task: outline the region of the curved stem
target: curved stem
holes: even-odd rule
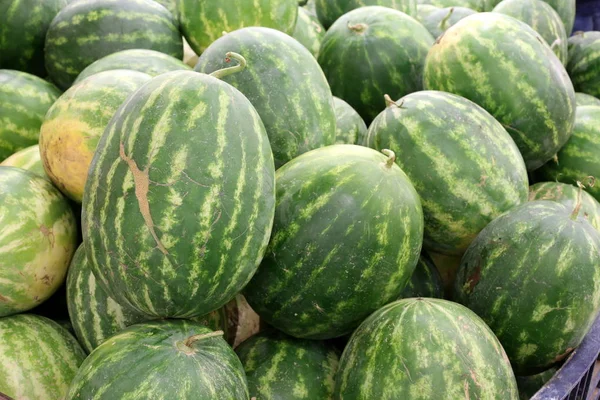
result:
[[[194,335],[189,337],[184,341],[184,345],[188,347],[192,347],[196,342],[206,339],[214,337],[223,336],[224,332],[220,330],[219,331],[211,332],[210,333]]]
[[[550,46],[553,51],[559,46],[562,44],[562,40],[559,38],[557,38]]]
[[[440,25],[439,25],[442,30],[447,30],[446,25],[448,21],[452,15],[454,11],[454,7],[451,7],[447,15],[441,20]]]
[[[348,25],[348,29],[349,29],[355,32],[360,33],[364,32],[367,28],[368,27],[367,25],[363,23],[351,24],[349,20],[347,27]]]
[[[246,68],[247,63],[245,58],[239,54],[234,52],[227,52],[225,60],[228,64],[232,59],[237,60],[239,64],[235,66],[222,69],[212,72],[210,76],[220,79],[234,73],[240,72]]]
[[[395,101],[394,102],[388,94],[386,94],[385,93],[384,98],[386,105],[386,107],[389,107],[394,106],[399,108],[403,108],[404,100],[403,100],[399,103]]]
[[[388,156],[388,158],[386,162],[386,166],[389,168],[390,168],[394,165],[396,157],[394,152],[392,150],[386,149],[384,149],[380,151],[387,156]]]
[[[585,189],[585,184],[580,181],[577,181],[577,185],[579,188],[577,195],[576,204],[574,209],[571,215],[571,220],[576,220],[578,216],[582,206],[582,194],[584,187]],[[587,183],[589,187],[593,187],[595,183],[595,178],[592,176],[587,176],[584,182],[588,182]]]

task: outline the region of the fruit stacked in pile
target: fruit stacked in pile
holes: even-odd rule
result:
[[[600,309],[600,185],[594,185],[600,164],[600,31],[571,34],[576,0],[367,0],[236,0],[11,0],[0,3],[0,298],[0,393],[13,399],[507,399],[528,398],[580,344]]]

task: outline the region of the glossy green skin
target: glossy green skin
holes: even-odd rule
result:
[[[7,395],[14,399],[54,400],[63,398],[67,391],[72,380],[85,357],[85,353],[75,339],[68,331],[52,320],[34,314],[20,314],[0,319],[0,389],[0,393]]]
[[[230,33],[245,27],[264,27],[276,29],[290,35],[293,34],[296,23],[298,11],[298,0],[237,0],[233,2],[220,2],[209,0],[176,0],[182,32],[193,50],[198,54],[202,54],[211,44],[222,36],[224,32]]]
[[[540,389],[555,375],[557,371],[555,368],[551,368],[551,369],[535,375],[522,377],[518,375],[516,378],[519,391],[519,400],[530,400],[536,392]]]
[[[326,33],[318,59],[330,85],[334,96],[340,97],[353,107],[368,124],[385,108],[384,93],[395,99],[422,89],[422,74],[425,58],[434,40],[425,27],[412,18],[401,12],[383,7],[372,6],[357,9],[346,14],[337,20]],[[368,26],[363,31],[360,24]]]
[[[185,340],[194,335],[208,334],[213,331],[199,324],[187,320],[149,322],[132,326],[112,337],[95,349],[85,361],[77,373],[69,390],[66,400],[80,399],[82,400],[147,399],[210,400],[249,400],[244,370],[237,356],[222,337],[210,337],[198,340],[189,347],[184,344]]]
[[[39,145],[36,144],[21,150],[15,153],[0,163],[0,166],[11,166],[24,169],[39,175],[50,182],[50,178],[46,174],[40,156]]]
[[[465,97],[480,105],[496,118],[512,136],[523,155],[527,168],[531,171],[537,169],[554,156],[571,135],[575,117],[575,97],[572,84],[561,62],[533,29],[512,17],[496,13],[479,13],[461,20],[437,40],[426,59],[424,81],[426,89],[446,91]]]
[[[517,19],[527,24],[540,34],[547,44],[551,46],[554,52],[565,66],[567,62],[567,36],[563,22],[557,12],[548,4],[541,0],[504,0],[493,9],[493,12],[504,14]]]
[[[37,144],[41,125],[48,109],[60,95],[60,91],[53,85],[33,75],[13,70],[0,70],[0,162],[19,150],[32,145]]]
[[[463,8],[467,8],[479,12],[485,10],[485,0],[417,0],[419,5],[430,5],[435,6],[441,8],[448,8],[452,7]]]
[[[338,400],[358,400],[375,399],[386,400],[409,399],[460,399],[517,400],[518,396],[516,381],[505,353],[497,339],[485,323],[472,312],[461,305],[440,299],[406,299],[391,303],[378,310],[362,323],[352,336],[341,357],[334,398]]]
[[[569,58],[567,68],[576,90],[596,97],[600,97],[600,32],[596,32],[592,31],[579,33],[569,38]]]
[[[64,90],[70,87],[82,70],[95,61],[115,52],[128,49],[149,49],[159,51],[179,59],[183,58],[183,43],[176,18],[162,6],[152,0],[135,0],[131,1],[111,0],[88,0],[73,2],[61,10],[51,23],[47,33],[45,45],[45,65],[51,80]]]
[[[401,169],[381,153],[361,146],[349,145],[335,145],[312,151],[295,159],[276,172],[277,203],[272,237],[264,261],[244,292],[249,304],[267,323],[288,334],[299,338],[328,339],[349,333],[367,316],[388,302],[397,298],[411,276],[418,261],[422,242],[423,224],[421,204],[411,183]]]
[[[241,91],[256,108],[267,131],[277,168],[294,158],[310,150],[335,143],[336,121],[331,90],[318,64],[305,47],[287,35],[269,28],[252,27],[238,30],[222,37],[212,44],[201,56],[194,70],[205,73],[210,73],[230,66],[225,59],[225,54],[230,51],[238,53],[246,58],[248,65],[244,71],[227,76],[221,79],[232,85]]]
[[[542,0],[551,6],[556,10],[560,17],[564,25],[567,38],[571,34],[573,27],[575,19],[576,9],[576,0]],[[483,0],[486,2],[485,11],[492,11],[496,5],[497,5],[503,0]]]
[[[477,12],[469,8],[461,7],[457,7],[437,8],[433,9],[428,7],[424,9],[422,5],[418,5],[419,15],[418,19],[427,29],[433,37],[437,38],[449,28],[464,18],[465,18],[476,13]]]
[[[463,256],[455,285],[454,300],[469,307],[485,321],[499,338],[517,375],[531,375],[545,370],[567,357],[570,352],[579,345],[596,317],[600,304],[600,234],[582,217],[572,218],[573,210],[555,202],[542,200],[529,202],[514,209],[493,221],[482,231]]]
[[[319,52],[321,43],[325,34],[325,29],[319,21],[317,17],[308,10],[302,7],[299,7],[296,25],[292,36],[299,42],[309,50],[314,57],[317,57]]]
[[[354,144],[363,145],[367,135],[367,127],[364,121],[356,111],[347,103],[340,98],[334,97],[334,103],[336,119],[336,144]]]
[[[67,0],[20,0],[16,1],[3,1],[0,5],[0,69],[12,69],[27,72],[42,77],[46,76],[44,65],[44,43],[47,30],[53,18],[67,4]]]
[[[405,13],[411,16],[416,16],[417,10],[416,8],[417,2],[416,0],[316,0],[316,12],[319,19],[326,28],[328,28],[342,15],[360,7],[371,6],[380,6],[392,8]]]
[[[584,106],[600,106],[600,99],[599,99],[595,97],[584,93],[576,92],[576,95],[575,93],[577,107]]]
[[[273,330],[254,335],[239,346],[236,351],[244,367],[248,383],[250,398],[269,400],[285,399],[290,400],[302,400],[306,399],[321,400],[331,399],[333,394],[335,378],[339,361],[339,356],[335,350],[323,342],[293,338]]]
[[[275,207],[274,166],[269,141],[259,115],[241,92],[218,79],[194,72],[174,71],[156,77],[129,97],[110,122],[98,145],[90,168],[83,200],[82,227],[88,257],[93,272],[104,290],[117,301],[151,316],[185,318],[203,315],[222,306],[244,287],[260,263],[269,240]]]
[[[480,231],[496,217],[527,200],[529,182],[523,158],[510,136],[488,112],[469,100],[452,94],[434,91],[423,91],[408,95],[392,104],[375,119],[369,128],[366,145],[377,150],[388,148],[396,150],[396,162],[409,177],[421,198],[425,219],[425,233],[424,246],[427,250],[448,255],[461,255]]]
[[[436,267],[428,254],[423,252],[420,257],[414,272],[411,278],[403,290],[399,298],[414,298],[418,297],[437,298],[443,298],[444,292],[442,279]]]
[[[159,75],[166,72],[178,70],[188,70],[192,69],[180,60],[168,55],[154,50],[138,49],[130,49],[121,51],[111,54],[96,61],[84,69],[78,76],[74,83],[77,83],[86,78],[97,73],[110,70],[126,69],[133,70],[145,73],[151,76]]]
[[[582,106],[577,108],[577,114],[573,134],[564,147],[558,152],[557,157],[558,163],[554,160],[550,161],[539,170],[538,176],[543,179],[549,181],[558,181],[574,185],[578,181],[583,181],[589,176],[600,177],[600,160],[597,156],[600,151],[600,106]],[[595,185],[586,190],[600,202],[600,185]]]

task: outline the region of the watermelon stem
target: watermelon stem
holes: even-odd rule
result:
[[[571,220],[576,220],[581,209],[582,205],[582,192],[585,187],[585,184],[580,181],[577,181],[577,185],[579,188],[577,196],[576,203],[575,207],[571,215]],[[585,181],[589,187],[593,187],[595,183],[595,178],[592,176],[588,176]]]
[[[348,29],[349,29],[357,33],[361,33],[365,31],[366,30],[368,26],[366,24],[362,23],[352,24],[349,20],[347,25]]]
[[[552,46],[550,46],[553,51],[562,43],[562,40],[559,38],[558,38],[550,45]]]
[[[214,77],[218,79],[221,79],[231,74],[239,72],[245,69],[247,64],[246,59],[238,53],[232,52],[228,52],[226,55],[225,61],[230,63],[231,59],[237,60],[239,64],[235,66],[221,69],[211,73],[210,76]]]
[[[388,156],[388,160],[386,161],[386,165],[389,169],[390,168],[394,165],[396,157],[394,152],[392,150],[386,149],[384,149],[380,151],[387,156]]]
[[[447,15],[441,20],[440,25],[439,25],[442,30],[446,30],[446,25],[448,21],[452,15],[454,11],[454,7],[451,7]]]
[[[224,332],[222,330],[218,330],[218,331],[202,334],[194,335],[189,337],[184,341],[184,345],[191,348],[196,342],[206,339],[214,337],[223,336]]]
[[[403,108],[404,100],[403,100],[399,103],[396,102],[392,100],[390,96],[387,94],[385,94],[384,97],[385,103],[386,101],[386,106],[389,107],[393,105],[399,108]]]

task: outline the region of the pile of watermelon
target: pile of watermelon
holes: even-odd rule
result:
[[[600,170],[600,32],[572,32],[576,0],[160,0],[8,0],[0,3],[0,398],[38,400],[74,399],[349,400],[529,399],[581,343],[600,310]]]

